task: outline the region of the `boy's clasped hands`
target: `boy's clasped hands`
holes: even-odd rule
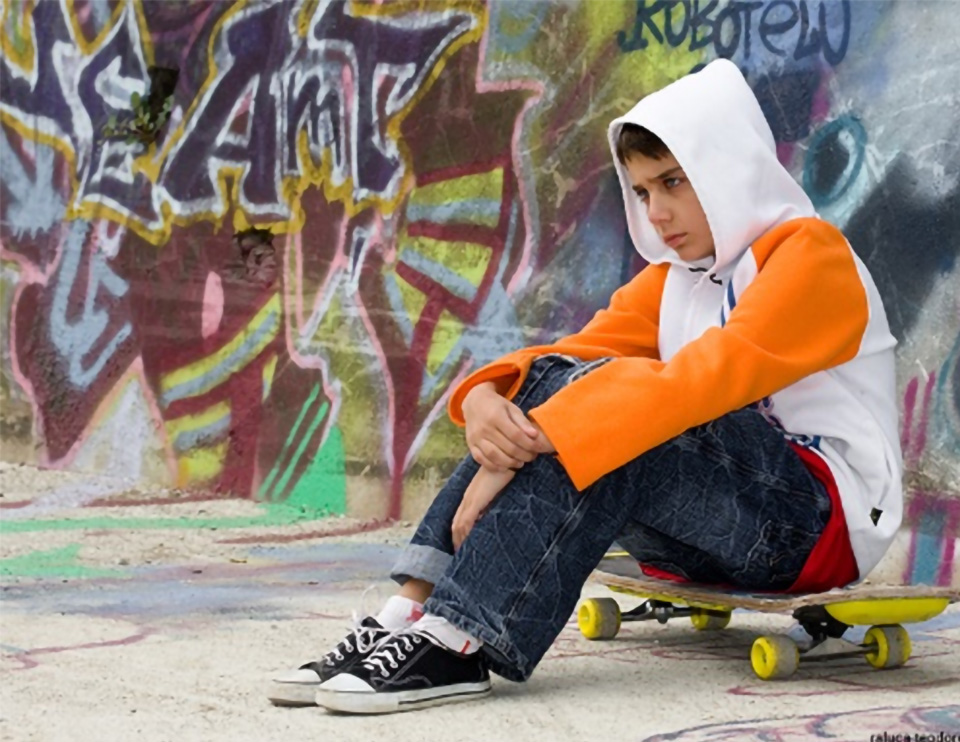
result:
[[[465,397],[462,406],[466,429],[466,439],[471,455],[481,466],[466,490],[453,522],[453,545],[458,550],[476,521],[522,466],[542,454],[556,453],[555,448],[537,424],[527,418],[520,408],[500,395],[491,381],[475,386]]]

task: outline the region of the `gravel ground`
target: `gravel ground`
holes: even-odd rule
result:
[[[334,736],[338,741],[399,740],[601,739],[606,740],[870,740],[876,734],[960,734],[960,609],[956,605],[934,620],[910,627],[915,657],[902,669],[875,672],[862,659],[805,667],[789,682],[762,682],[753,675],[747,657],[756,634],[774,631],[803,636],[790,617],[737,611],[728,630],[698,634],[684,621],[627,625],[614,642],[587,642],[571,621],[528,684],[495,680],[494,693],[485,700],[388,717],[346,717],[315,709],[274,709],[264,697],[271,673],[317,657],[343,636],[367,586],[379,584],[381,597],[392,591],[383,576],[412,529],[411,523],[381,529],[344,517],[312,520],[238,500],[194,500],[169,492],[136,492],[118,481],[0,464],[1,515],[0,736],[2,740],[286,741]],[[610,595],[603,587],[588,582],[584,595]]]

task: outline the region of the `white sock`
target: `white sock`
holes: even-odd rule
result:
[[[482,644],[480,640],[457,628],[445,619],[431,614],[425,614],[410,627],[417,631],[422,631],[429,634],[445,647],[455,652],[468,655],[476,652]]]
[[[375,618],[381,626],[392,631],[408,627],[424,615],[422,603],[398,595],[394,595],[388,599],[382,610]]]

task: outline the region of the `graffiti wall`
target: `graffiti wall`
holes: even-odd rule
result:
[[[0,207],[2,352],[0,390],[3,460],[112,475],[125,482],[378,519],[416,516],[464,449],[461,435],[443,415],[450,390],[470,369],[512,349],[577,329],[642,265],[629,242],[604,132],[608,121],[648,93],[718,57],[732,58],[744,71],[774,129],[781,160],[803,185],[824,217],[842,227],[877,279],[898,341],[903,438],[909,499],[899,555],[889,568],[910,582],[959,583],[954,554],[960,523],[960,112],[958,19],[950,3],[829,0],[653,0],[482,2],[471,0],[285,0],[274,2],[0,0]],[[116,136],[116,121],[137,123],[135,136]]]

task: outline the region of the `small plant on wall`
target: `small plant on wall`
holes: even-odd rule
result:
[[[110,116],[102,131],[106,138],[121,138],[130,143],[139,143],[146,146],[156,141],[161,130],[169,118],[173,102],[173,94],[178,76],[177,70],[167,68],[151,67],[148,71],[150,78],[150,89],[147,97],[135,92],[130,97],[132,115],[124,113],[120,119],[116,114]]]
[[[278,270],[276,251],[272,241],[274,236],[270,229],[263,229],[253,227],[237,232],[234,236],[235,243],[239,249],[241,262],[240,275],[246,280],[267,287],[272,286],[276,279]]]

